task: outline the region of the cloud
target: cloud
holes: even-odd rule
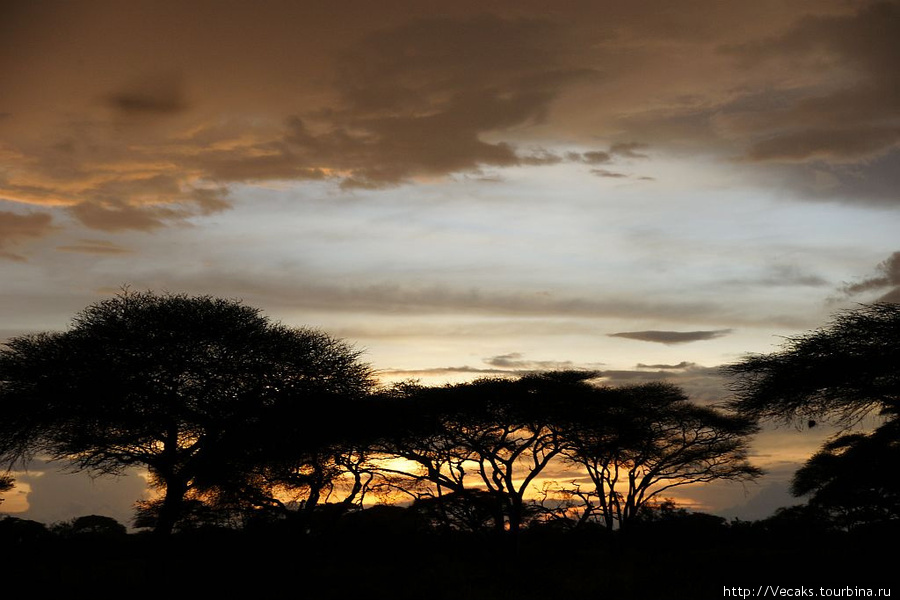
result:
[[[515,166],[539,167],[569,160],[595,166],[648,158],[646,149],[743,157],[767,184],[807,189],[810,164],[839,182],[824,191],[810,188],[809,194],[896,201],[896,169],[878,162],[892,157],[898,142],[897,9],[893,3],[765,3],[752,9],[702,0],[673,12],[661,1],[628,8],[614,2],[552,7],[530,3],[456,3],[437,16],[424,4],[405,1],[377,7],[361,2],[343,3],[341,11],[318,11],[302,3],[262,3],[251,12],[241,5],[159,4],[136,0],[125,5],[102,4],[83,10],[37,4],[12,10],[0,46],[0,69],[8,75],[0,121],[0,196],[21,204],[66,206],[82,225],[102,231],[153,230],[228,208],[227,191],[234,183],[329,181],[348,189],[379,189]],[[568,154],[564,149],[598,142],[604,148]],[[597,176],[622,177],[618,169],[603,169]],[[851,174],[834,168],[849,163],[858,169]]]
[[[146,480],[135,470],[130,470],[117,477],[108,476],[92,478],[87,474],[67,472],[62,464],[34,461],[27,472],[15,475],[17,482],[27,483],[31,489],[27,497],[28,510],[17,516],[47,523],[52,523],[92,514],[109,516],[124,524],[129,524],[133,517],[134,503],[149,495]]]
[[[838,129],[813,129],[786,133],[755,143],[748,152],[747,157],[754,161],[806,162],[812,160],[822,160],[834,162],[854,162],[874,157],[887,152],[900,142],[900,127],[896,128],[875,126],[866,128]]]
[[[547,360],[543,361],[523,360],[523,354],[516,352],[482,359],[484,363],[488,364],[491,368],[475,367],[467,365],[452,367],[446,367],[411,369],[387,369],[379,371],[379,375],[395,379],[399,377],[428,377],[457,375],[502,376],[519,376],[537,372],[567,370],[595,371],[602,363],[578,363],[568,360]]]
[[[609,178],[624,178],[629,177],[625,174],[611,171],[603,169],[592,169],[591,173],[600,177]]]
[[[132,252],[130,249],[124,248],[106,240],[86,239],[80,239],[78,243],[59,246],[56,249],[63,252],[84,253],[88,254],[109,255],[127,254]]]
[[[673,365],[667,364],[661,364],[649,365],[641,363],[636,364],[636,368],[641,369],[673,370],[685,369],[689,368],[696,367],[696,363],[685,361]]]
[[[643,143],[633,142],[616,142],[610,148],[609,153],[633,159],[638,158],[640,159],[649,158],[648,155],[637,151],[646,149],[648,145]]]
[[[553,361],[547,360],[543,361],[523,360],[523,354],[516,352],[483,359],[483,362],[492,366],[505,369],[513,369],[520,372],[579,369],[593,369],[599,366],[601,363],[583,364],[576,365],[573,361]]]
[[[766,64],[770,69],[789,64],[810,73],[821,72],[832,74],[831,82],[818,81],[814,76],[806,78],[806,93],[777,107],[763,111],[744,111],[730,117],[730,126],[736,131],[757,131],[762,138],[752,143],[746,158],[756,161],[804,162],[814,160],[839,163],[864,161],[888,152],[900,143],[900,129],[896,125],[900,86],[895,66],[900,54],[900,7],[894,2],[870,2],[862,4],[853,14],[831,15],[811,15],[798,20],[793,27],[781,35],[724,49],[749,65]]]
[[[34,212],[21,214],[5,211],[0,211],[0,259],[5,259],[19,261],[25,260],[24,256],[14,252],[10,249],[29,239],[37,239],[45,236],[58,228],[52,224],[51,214]]]
[[[175,114],[184,111],[187,107],[183,82],[180,76],[170,74],[153,77],[137,82],[122,90],[108,95],[107,99],[108,105],[121,114],[129,117],[140,116],[163,116]]]
[[[661,331],[653,330],[629,332],[623,332],[608,334],[609,337],[619,337],[643,341],[660,343],[669,345],[709,340],[725,336],[732,332],[732,329],[724,329],[722,330],[678,332],[680,331]]]
[[[144,281],[133,281],[134,285],[148,287],[172,286],[178,289],[232,289],[259,290],[267,305],[340,312],[369,312],[375,314],[415,315],[442,314],[484,314],[496,316],[542,316],[576,318],[626,317],[630,318],[663,317],[681,321],[712,318],[725,312],[725,307],[706,301],[691,302],[673,301],[637,301],[626,296],[590,297],[577,294],[547,294],[488,287],[461,288],[448,285],[409,284],[389,281],[342,285],[312,279],[296,283],[278,281],[277,285],[265,278],[262,271],[238,273],[230,267],[222,272],[206,267],[202,273],[189,273],[182,277],[167,270],[145,275]]]
[[[599,151],[589,151],[581,154],[580,158],[582,162],[595,165],[608,163],[612,160],[612,156],[609,152]],[[577,157],[579,156],[573,152],[573,156]]]
[[[795,265],[787,265],[777,264],[767,266],[762,274],[757,276],[723,281],[722,284],[745,286],[749,285],[771,287],[821,287],[829,285],[829,281],[823,277],[807,272]]]
[[[399,377],[406,377],[410,378],[460,374],[464,375],[468,374],[485,375],[503,375],[518,374],[514,371],[505,369],[489,369],[473,367],[465,365],[457,367],[446,367],[415,369],[382,369],[378,371],[378,375],[394,378]]]
[[[550,104],[563,89],[594,76],[592,69],[570,67],[565,55],[572,50],[559,26],[543,19],[515,19],[483,14],[456,18],[425,18],[371,33],[339,55],[334,83],[338,99],[335,109],[316,115],[295,115],[284,139],[297,163],[308,166],[325,165],[346,187],[370,189],[401,184],[417,177],[437,177],[489,167],[554,164],[562,159],[547,150],[521,155],[510,142],[485,140],[485,136],[545,121]]]
[[[784,286],[821,287],[827,285],[828,281],[824,278],[814,274],[810,274],[803,271],[798,267],[791,265],[777,265],[771,268],[771,273],[758,281],[763,285]]]
[[[728,386],[729,380],[719,367],[708,367],[687,361],[672,365],[648,365],[640,363],[632,370],[605,370],[601,372],[601,382],[613,386],[637,384],[658,381],[668,381],[682,388],[692,400],[705,404],[712,404],[721,402],[729,393]]]
[[[205,190],[238,182],[331,180],[348,189],[377,189],[496,167],[552,165],[563,159],[549,149],[523,150],[497,136],[546,121],[551,103],[566,89],[597,76],[572,58],[578,47],[566,37],[566,27],[540,16],[516,17],[485,13],[418,18],[408,10],[354,23],[351,13],[322,29],[354,29],[354,35],[334,36],[345,44],[339,49],[329,42],[327,51],[311,46],[318,38],[290,33],[277,23],[294,20],[279,12],[305,12],[299,8],[266,6],[253,14],[226,9],[207,15],[200,8],[172,9],[153,17],[160,27],[148,49],[128,34],[148,7],[138,4],[130,14],[114,10],[96,16],[98,23],[69,15],[90,30],[107,21],[122,45],[119,53],[108,55],[107,41],[86,31],[77,42],[82,52],[101,54],[110,65],[109,76],[65,74],[61,91],[73,108],[63,116],[46,116],[32,128],[10,111],[6,151],[12,162],[0,179],[0,192],[17,203],[66,205],[83,225],[103,231],[151,230],[212,212]],[[269,48],[279,62],[258,61],[244,79],[228,76],[208,86],[198,83],[220,67],[205,60],[210,55],[239,70],[249,58],[218,38],[200,40],[165,34],[193,21],[206,22],[203,32],[230,31],[237,22],[248,30],[250,54]],[[35,70],[58,71],[63,67],[35,54]],[[127,59],[136,50],[153,58],[136,66]],[[55,48],[77,43],[64,36],[51,41]],[[270,39],[261,31],[281,30],[283,37]],[[223,190],[214,209],[228,208]],[[309,65],[309,55],[319,55],[322,67]],[[282,70],[296,63],[300,71]],[[98,96],[105,111],[96,110]]]
[[[893,254],[877,266],[878,275],[864,279],[854,284],[847,284],[842,288],[846,294],[853,295],[873,291],[879,291],[889,287],[894,287],[877,300],[885,302],[897,302],[900,298],[900,251]]]

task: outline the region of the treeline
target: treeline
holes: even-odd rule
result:
[[[157,500],[140,503],[135,524],[166,534],[195,522],[241,526],[254,519],[292,519],[309,525],[321,504],[336,513],[360,507],[371,495],[414,503],[444,528],[517,532],[531,521],[562,521],[572,527],[595,521],[610,529],[626,526],[647,504],[672,487],[718,479],[747,480],[760,473],[746,459],[748,436],[756,430],[753,420],[691,403],[678,388],[663,383],[615,388],[594,385],[598,373],[577,371],[548,373],[431,388],[411,383],[380,389],[354,349],[320,332],[279,326],[240,302],[204,297],[125,292],[77,314],[69,331],[14,338],[0,357],[3,413],[2,455],[11,465],[40,453],[95,473],[114,473],[135,465],[146,466],[161,494]]]
[[[486,533],[514,538],[526,528],[625,530],[660,515],[660,500],[674,487],[717,480],[750,480],[761,474],[747,459],[748,444],[763,405],[757,392],[770,390],[747,358],[740,400],[728,409],[694,405],[678,387],[663,383],[617,387],[598,385],[595,371],[562,371],[436,387],[407,383],[381,389],[355,349],[318,331],[285,327],[240,302],[215,298],[127,291],[79,312],[68,331],[13,338],[0,353],[0,456],[11,469],[38,455],[68,462],[73,468],[106,475],[138,465],[147,468],[160,497],[138,505],[135,525],[163,535],[205,527],[238,529],[276,523],[305,534],[341,521],[373,500],[406,503],[419,524],[433,531]],[[893,519],[898,514],[892,505],[879,518]],[[835,506],[817,505],[831,520]]]

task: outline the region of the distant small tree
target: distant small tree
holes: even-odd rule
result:
[[[502,507],[498,502],[497,496],[489,492],[478,490],[470,490],[466,492],[452,492],[438,496],[422,497],[415,500],[409,509],[431,529],[471,532],[485,532],[496,528],[496,521],[502,513]]]
[[[42,523],[35,521],[9,516],[0,519],[0,547],[7,548],[45,542],[51,535],[46,526]]]
[[[265,438],[259,431],[279,431],[284,421],[315,421],[316,406],[338,404],[366,393],[372,384],[370,368],[358,361],[359,352],[316,330],[291,328],[272,322],[258,310],[233,300],[177,294],[136,293],[128,290],[88,307],[76,315],[68,331],[13,337],[0,352],[0,409],[5,414],[0,426],[0,459],[10,464],[42,454],[94,473],[115,473],[134,465],[146,467],[164,493],[155,529],[162,534],[171,532],[182,515],[189,492],[210,492],[220,483],[215,476],[226,457],[259,451],[251,444]]]
[[[128,533],[126,527],[111,517],[96,515],[88,515],[75,518],[69,521],[57,523],[50,527],[50,531],[56,535],[64,537],[79,537],[108,538],[123,537]]]

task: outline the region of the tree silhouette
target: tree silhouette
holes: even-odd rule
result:
[[[517,380],[487,379],[439,388],[404,387],[405,402],[393,418],[400,431],[383,450],[416,465],[418,469],[392,469],[417,484],[432,484],[424,493],[440,498],[449,492],[455,513],[467,498],[480,505],[470,507],[480,515],[493,506],[495,528],[517,532],[540,505],[548,515],[555,514],[552,495],[560,506],[581,500],[581,523],[599,517],[610,530],[635,518],[644,506],[672,487],[718,480],[750,480],[761,474],[746,458],[748,436],[757,430],[753,420],[691,403],[679,388],[663,383],[615,388],[594,385],[597,372],[563,371],[524,376]],[[580,478],[570,467],[581,468],[594,490],[545,488],[541,501],[534,501],[536,483],[552,464],[568,463],[570,476]],[[493,495],[494,503],[486,503],[481,491]],[[416,496],[415,485],[405,488]]]
[[[14,479],[10,476],[0,475],[0,494],[1,494],[12,489],[14,485]],[[0,505],[5,500],[0,497]]]
[[[370,369],[358,361],[358,353],[343,343],[315,330],[290,328],[275,323],[241,302],[204,296],[125,292],[92,305],[76,315],[68,331],[24,336],[10,340],[0,354],[0,402],[5,418],[0,426],[0,458],[11,464],[42,454],[71,463],[73,469],[112,474],[134,465],[146,467],[163,494],[155,530],[169,534],[181,515],[189,492],[215,489],[214,458],[252,449],[242,442],[260,439],[257,435],[242,439],[242,430],[260,431],[273,424],[267,419],[313,419],[317,403],[339,403],[367,392],[371,383]]]
[[[256,518],[282,518],[301,519],[304,528],[308,528],[314,513],[323,502],[340,505],[346,510],[361,504],[374,476],[368,461],[368,403],[364,401],[362,387],[358,393],[338,396],[317,397],[312,390],[307,390],[307,402],[302,403],[304,414],[298,414],[298,404],[283,402],[260,408],[257,418],[242,428],[225,432],[216,452],[208,454],[203,476],[198,479],[198,486],[208,491],[207,498],[214,505],[231,513],[253,512]]]
[[[571,371],[530,375],[518,379],[484,378],[472,382],[435,388],[404,385],[390,418],[396,425],[394,436],[382,447],[383,451],[416,465],[417,469],[381,469],[405,478],[396,484],[413,494],[430,495],[440,498],[449,492],[453,497],[447,508],[459,513],[459,505],[467,500],[479,506],[471,508],[482,512],[490,507],[494,512],[494,528],[515,534],[526,522],[531,506],[526,496],[537,478],[564,449],[564,442],[555,425],[571,404],[577,402],[586,380],[595,377],[596,373]],[[492,503],[485,502],[484,492],[494,498]],[[422,484],[429,484],[434,487],[421,490]]]
[[[732,406],[748,416],[786,421],[824,417],[836,419],[840,425],[848,426],[870,413],[877,412],[894,418],[900,408],[900,304],[878,303],[838,314],[828,326],[798,337],[788,338],[780,351],[769,354],[754,354],[726,368],[726,372],[735,377],[733,388],[736,394]]]
[[[109,539],[126,536],[127,532],[126,527],[111,517],[96,515],[87,515],[54,524],[50,529],[55,535],[63,537],[89,537],[97,539]]]
[[[572,463],[582,466],[595,488],[588,492],[577,490],[585,505],[581,518],[582,523],[596,514],[607,528],[623,527],[633,520],[662,493],[675,487],[719,480],[747,481],[759,476],[761,471],[747,462],[748,437],[758,429],[750,419],[691,403],[679,387],[660,382],[615,388],[597,388],[571,414],[560,430],[566,441],[565,457]]]
[[[780,351],[766,355],[752,355],[726,369],[735,377],[733,407],[750,416],[786,421],[808,420],[811,425],[819,418],[833,419],[846,431],[868,414],[878,414],[885,420],[872,434],[847,433],[829,442],[796,473],[791,490],[797,495],[811,495],[809,506],[828,513],[846,529],[865,522],[900,518],[900,490],[893,478],[884,474],[895,472],[900,461],[900,304],[878,303],[840,313],[825,327],[801,336],[788,339]]]
[[[792,482],[791,492],[797,496],[809,496],[809,506],[828,515],[830,522],[842,529],[849,530],[862,525],[877,523],[900,518],[900,483],[894,475],[900,468],[900,422],[894,420],[883,425],[870,434],[857,433],[842,435],[830,441],[798,470]]]

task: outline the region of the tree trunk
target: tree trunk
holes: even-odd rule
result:
[[[173,531],[175,526],[182,515],[184,503],[184,498],[188,487],[186,482],[181,478],[174,475],[171,475],[165,478],[166,488],[165,495],[159,513],[155,530],[155,533],[161,536],[169,536]]]

